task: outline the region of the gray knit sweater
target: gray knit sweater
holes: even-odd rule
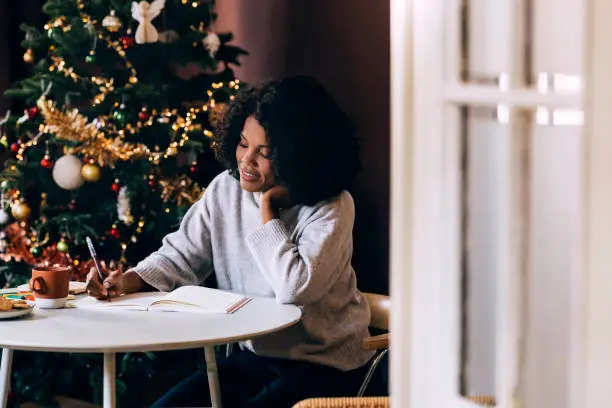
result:
[[[361,349],[361,340],[368,335],[369,309],[364,298],[357,289],[355,273],[351,265],[354,204],[350,194],[344,191],[335,199],[312,206],[296,206],[280,212],[280,217],[262,225],[259,207],[260,193],[252,193],[242,190],[238,181],[226,171],[215,178],[210,184],[202,198],[191,207],[184,217],[178,230],[166,236],[160,248],[133,268],[143,280],[158,290],[169,291],[183,285],[201,285],[211,273],[215,273],[219,288],[254,296],[275,297],[278,302],[298,305],[302,311],[301,321],[292,327],[242,343],[243,346],[262,356],[303,360],[330,366],[346,371],[362,366],[373,354]]]

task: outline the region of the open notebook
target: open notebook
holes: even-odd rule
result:
[[[129,310],[154,311],[189,312],[229,314],[235,312],[248,303],[252,299],[242,295],[200,286],[183,286],[171,292],[142,292],[125,295],[115,298],[110,301],[104,300],[100,301],[90,296],[75,303],[78,308]]]

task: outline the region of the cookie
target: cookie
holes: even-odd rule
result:
[[[13,306],[13,302],[12,302],[4,297],[2,296],[0,296],[0,311],[8,311],[12,310]]]
[[[15,309],[27,309],[31,307],[26,303],[13,303],[12,307]]]

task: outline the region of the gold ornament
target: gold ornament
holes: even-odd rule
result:
[[[11,211],[12,214],[14,218],[20,221],[25,221],[29,216],[31,211],[29,206],[25,203],[24,202],[20,202],[12,206]]]
[[[95,164],[85,164],[81,169],[81,174],[84,179],[89,182],[96,182],[100,180],[101,176],[101,170],[99,166]]]
[[[29,64],[33,63],[35,58],[34,55],[33,50],[30,48],[28,48],[24,54],[23,57],[24,62],[28,63]]]
[[[173,179],[167,180],[162,180],[158,183],[162,186],[162,192],[161,197],[163,202],[167,203],[171,201],[175,201],[179,207],[185,203],[189,205],[193,204],[200,198],[203,193],[202,188],[196,183],[185,175],[183,175]]]
[[[106,28],[109,31],[114,33],[119,31],[122,27],[122,23],[120,19],[115,15],[115,11],[111,10],[109,15],[105,16],[103,20],[102,21],[102,26]]]

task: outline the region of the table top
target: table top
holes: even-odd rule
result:
[[[278,304],[273,298],[255,298],[233,314],[217,314],[178,312],[161,312],[118,310],[95,310],[82,308],[38,309],[28,316],[12,320],[0,320],[0,346],[20,350],[79,352],[114,352],[171,350],[201,347],[205,345],[219,345],[247,339],[276,331],[295,324],[301,318],[301,311],[297,306]]]

